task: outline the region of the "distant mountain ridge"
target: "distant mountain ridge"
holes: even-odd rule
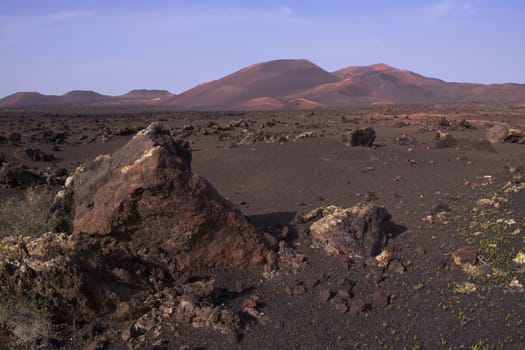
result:
[[[398,69],[382,63],[365,66],[349,66],[330,73],[306,59],[284,59],[254,64],[219,79],[201,84],[178,95],[173,94],[165,90],[134,90],[119,96],[107,96],[91,91],[74,90],[61,96],[43,95],[37,92],[18,92],[0,100],[0,107],[22,108],[27,107],[77,105],[75,106],[143,106],[159,106],[165,108],[184,110],[246,110],[269,109],[305,109],[359,105],[392,104],[398,103],[409,104],[468,102],[473,101],[485,102],[496,101],[504,102],[525,101],[525,84],[506,83],[498,84],[450,83],[439,79],[426,77],[410,71]]]

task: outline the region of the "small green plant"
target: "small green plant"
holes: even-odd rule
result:
[[[422,289],[424,286],[424,284],[423,283],[420,283],[413,285],[413,290],[417,291]]]
[[[13,336],[16,347],[31,345],[37,337],[48,337],[52,336],[52,331],[53,325],[51,315],[46,308],[40,308],[33,303],[27,300],[20,300],[16,302],[3,300],[0,303],[0,327]]]
[[[0,233],[0,237],[14,236],[18,237],[20,236],[25,237],[29,236],[33,237],[38,236],[46,232],[52,231],[54,224],[52,219],[51,210],[54,199],[54,194],[48,190],[31,187],[26,190],[21,196],[14,196],[7,198],[0,202],[0,226],[2,229]]]

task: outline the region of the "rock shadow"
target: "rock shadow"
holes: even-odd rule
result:
[[[247,216],[249,222],[256,227],[268,226],[275,227],[282,227],[293,223],[294,219],[296,215],[296,212],[288,211],[290,212],[278,212]]]
[[[277,212],[257,215],[247,216],[247,220],[260,232],[262,231],[271,234],[278,240],[283,240],[288,242],[296,240],[298,237],[295,220],[296,212],[288,211],[290,212]]]
[[[401,234],[407,231],[407,226],[395,223],[396,222],[390,221],[386,226],[386,231],[389,236],[389,238],[395,238]]]

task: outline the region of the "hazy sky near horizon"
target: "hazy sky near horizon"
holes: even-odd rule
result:
[[[306,58],[330,72],[346,66],[367,65],[380,62],[444,80],[488,83],[511,82],[525,83],[525,2],[518,0],[451,0],[305,1],[239,1],[97,0],[0,0],[0,97],[19,91],[37,91],[47,94],[61,94],[74,89],[91,90],[116,96],[132,89],[166,89],[177,94],[201,83],[219,78],[253,63],[282,58]]]

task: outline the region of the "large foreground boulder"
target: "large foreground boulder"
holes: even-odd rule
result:
[[[525,129],[517,127],[504,123],[497,123],[487,130],[486,135],[485,134],[487,140],[492,143],[516,143],[525,144]]]
[[[263,261],[263,246],[254,229],[239,210],[235,208],[225,199],[202,177],[191,173],[191,153],[171,137],[168,130],[155,123],[139,133],[126,145],[112,155],[100,156],[91,163],[77,170],[68,185],[73,194],[73,235],[111,236],[126,244],[131,254],[143,257],[162,258],[176,270],[183,271],[216,268],[247,267]]]
[[[387,236],[387,230],[390,223],[391,216],[384,207],[367,203],[362,203],[349,208],[343,208],[335,206],[329,206],[325,208],[319,213],[322,217],[311,224],[310,229],[313,239],[325,249],[329,254],[336,255],[345,255],[351,258],[364,258],[378,255],[386,244]]]

